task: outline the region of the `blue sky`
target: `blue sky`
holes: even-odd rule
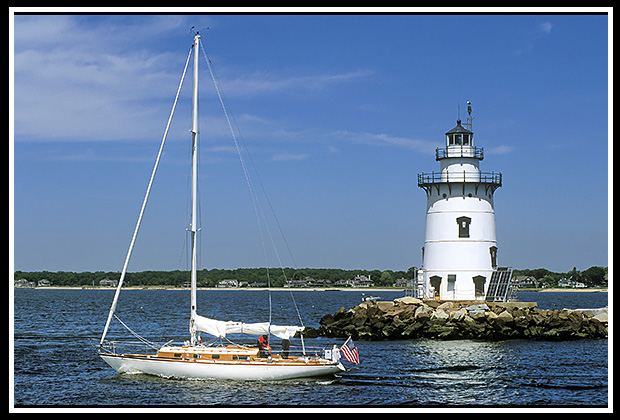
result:
[[[455,125],[458,104],[473,103],[475,143],[486,151],[481,170],[503,172],[503,185],[495,195],[499,263],[517,268],[544,267],[558,272],[608,264],[608,127],[608,15],[18,15],[14,17],[12,164],[13,254],[15,270],[120,271],[192,39],[190,26],[202,29],[203,40],[246,145],[263,182],[298,267],[324,267],[403,270],[420,264],[424,238],[426,195],[417,185],[417,173],[438,170],[433,151],[444,143],[444,133]],[[201,268],[264,267],[265,261],[250,197],[234,145],[205,66],[201,60],[200,138]],[[129,271],[187,269],[188,181],[191,79],[185,83]],[[271,226],[284,266],[293,265],[275,227]],[[267,264],[278,265],[272,255]]]

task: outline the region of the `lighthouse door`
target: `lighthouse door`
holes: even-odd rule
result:
[[[440,299],[441,283],[442,278],[439,276],[431,276],[429,280],[430,280],[430,284],[432,288],[434,291],[434,296],[431,296],[435,299]]]
[[[486,277],[478,275],[479,276],[474,276],[473,279],[475,290],[475,297],[476,299],[480,298],[484,298],[485,294],[484,287],[486,279]]]

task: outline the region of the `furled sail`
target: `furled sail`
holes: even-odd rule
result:
[[[305,327],[295,326],[282,326],[271,324],[267,322],[259,323],[246,323],[231,321],[224,321],[216,320],[196,315],[194,322],[194,326],[197,331],[201,331],[217,337],[224,337],[228,334],[235,333],[261,335],[270,333],[282,339],[288,339],[294,335],[297,331],[303,331]]]

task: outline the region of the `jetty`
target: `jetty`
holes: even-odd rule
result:
[[[307,327],[302,334],[306,337],[351,337],[355,340],[391,340],[425,338],[445,340],[468,339],[498,340],[511,339],[553,340],[570,340],[592,338],[605,338],[608,333],[608,308],[592,309],[559,309],[555,310],[539,309],[535,302],[498,302],[423,300],[411,297],[403,297],[390,301],[366,301],[348,310],[342,307],[333,314],[327,314],[320,319],[318,328]]]

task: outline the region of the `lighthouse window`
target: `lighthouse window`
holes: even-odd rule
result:
[[[469,232],[469,226],[471,222],[471,218],[464,216],[463,216],[456,219],[458,226],[459,234],[459,238],[468,238],[470,237]]]
[[[491,259],[491,265],[494,269],[497,265],[497,248],[496,246],[492,246],[489,248]]]
[[[469,136],[470,138],[469,134],[464,134],[463,137],[463,145],[469,145]]]

